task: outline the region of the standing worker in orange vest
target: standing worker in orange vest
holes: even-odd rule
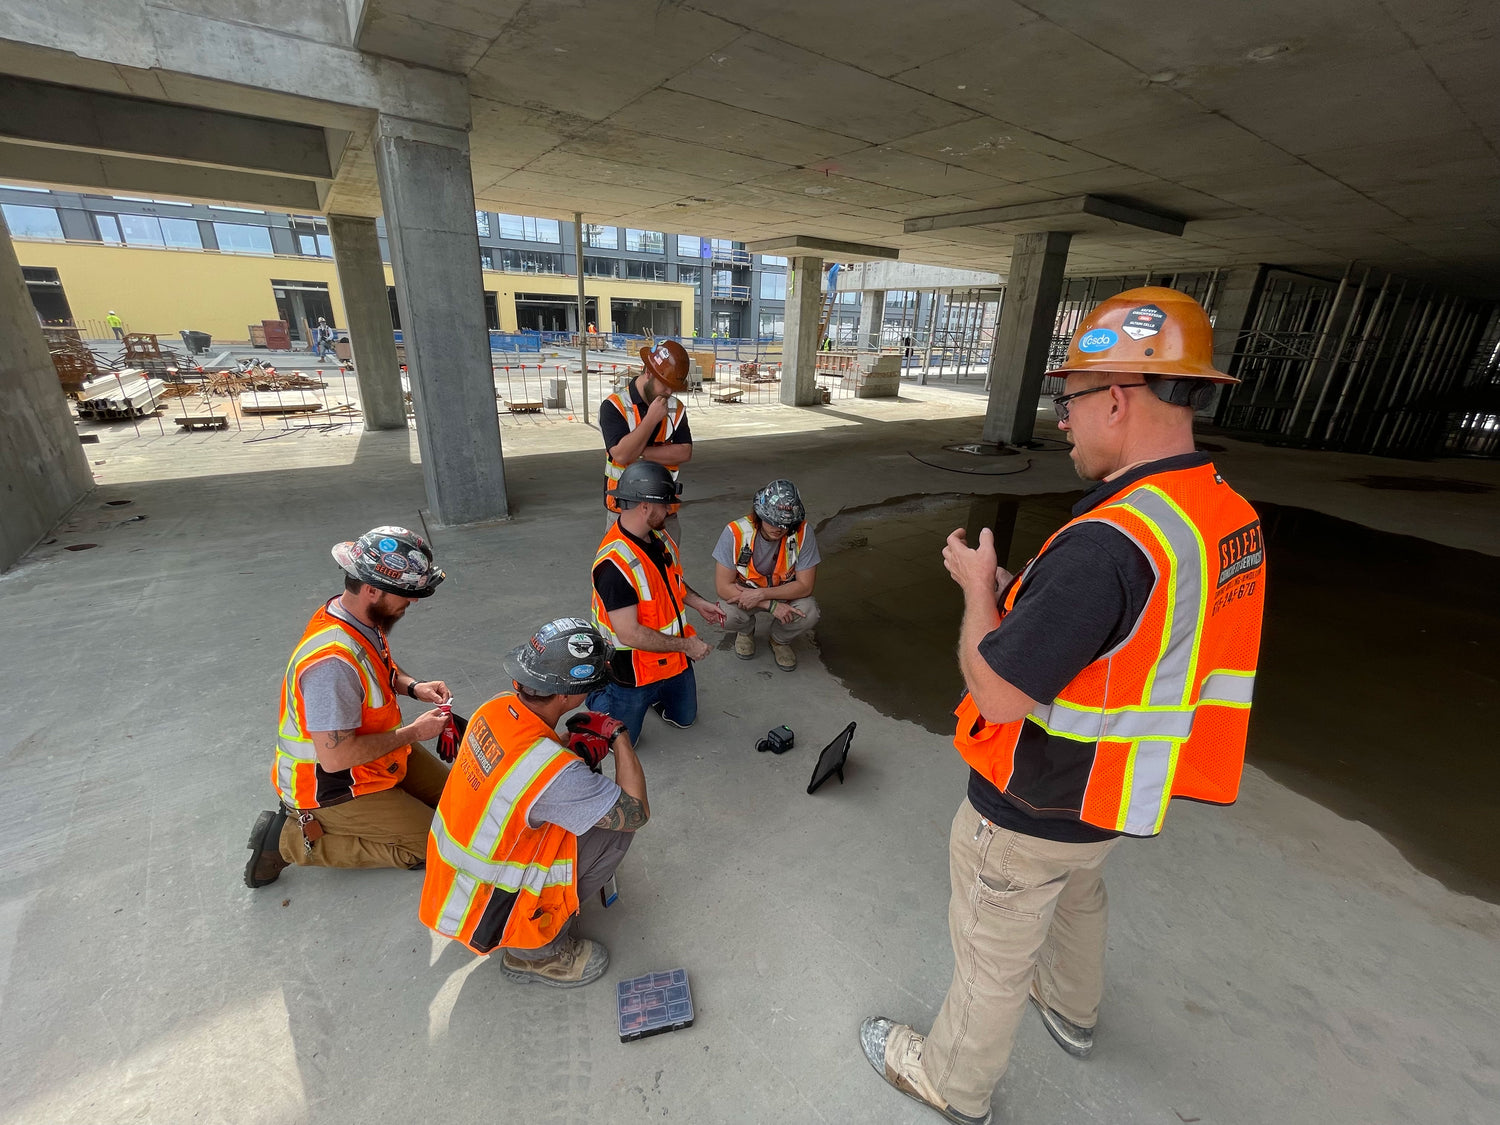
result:
[[[609,528],[598,549],[592,573],[594,623],[615,648],[612,682],[590,695],[587,705],[627,724],[632,742],[638,742],[645,711],[651,707],[667,722],[680,728],[692,725],[697,715],[696,683],[692,664],[712,651],[687,621],[686,610],[692,607],[710,624],[723,626],[725,612],[693,591],[684,580],[677,544],[662,530],[679,490],[665,466],[640,460],[623,471],[614,494],[623,510],[617,522]]]
[[[613,495],[625,468],[642,460],[666,467],[674,481],[679,480],[679,468],[693,457],[692,437],[684,403],[676,396],[686,389],[690,362],[688,354],[679,342],[668,340],[641,350],[643,370],[624,390],[606,397],[600,405],[599,426],[607,451],[605,493],[605,504],[611,524],[621,510]],[[678,503],[673,501],[666,526],[674,542],[681,543],[677,515]]]
[[[864,1020],[859,1039],[869,1062],[895,1088],[959,1123],[988,1123],[993,1088],[1003,1074],[1028,999],[1055,1041],[1076,1058],[1090,1054],[1102,991],[1107,910],[1101,865],[1121,836],[1150,837],[1160,832],[1171,797],[1229,805],[1238,794],[1261,629],[1265,568],[1259,517],[1193,445],[1193,412],[1211,402],[1215,383],[1237,382],[1212,367],[1212,329],[1201,305],[1177,290],[1146,286],[1107,299],[1084,321],[1067,354],[1065,392],[1052,399],[1078,475],[1099,483],[1074,506],[1074,516],[1015,578],[999,567],[990,530],[974,548],[957,529],[943,551],[945,566],[965,595],[958,658],[968,692],[959,707],[955,746],[971,768],[968,791],[950,830],[950,928],[956,966],[948,994],[928,1036],[881,1016]]]
[[[793,482],[782,478],[765,485],[754,497],[750,513],[726,525],[714,550],[716,592],[726,616],[725,627],[736,631],[735,654],[742,659],[752,659],[755,652],[755,615],[764,610],[771,616],[770,643],[775,662],[782,670],[793,671],[798,664],[792,641],[818,623],[819,609],[812,595],[820,557],[814,533],[807,525],[805,507]]]
[[[432,823],[427,846],[427,867],[419,913],[425,925],[483,955],[502,947],[502,972],[513,979],[562,988],[584,986],[602,975],[608,963],[608,950],[601,944],[570,935],[581,902],[607,885],[649,812],[644,774],[622,723],[587,711],[569,718],[566,735],[554,729],[561,717],[607,680],[611,652],[602,634],[577,617],[551,621],[503,661],[514,691],[489,700],[472,715]],[[615,780],[600,773],[600,761],[613,751]]]
[[[390,653],[387,636],[413,603],[432,594],[445,577],[424,539],[404,528],[383,525],[331,550],[345,574],[345,591],[315,611],[286,667],[282,684],[276,752],[270,776],[282,806],[260,814],[249,840],[252,855],[243,873],[247,886],[258,887],[274,882],[289,864],[350,868],[389,867],[415,869],[422,866],[428,827],[449,770],[416,742],[439,735],[448,720],[448,712],[434,707],[409,724],[402,721],[400,695],[431,704],[445,704],[452,697],[444,681],[421,681],[397,666]]]

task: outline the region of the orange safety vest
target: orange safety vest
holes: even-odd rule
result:
[[[1040,558],[1064,530],[1087,521],[1104,521],[1126,534],[1150,559],[1157,578],[1131,636],[1087,666],[1050,703],[1011,723],[990,724],[967,693],[957,709],[956,748],[968,764],[1020,806],[1041,817],[1073,819],[1130,836],[1159,834],[1170,798],[1185,797],[1223,805],[1235,801],[1240,783],[1260,638],[1265,584],[1264,550],[1259,517],[1209,464],[1146,476],[1100,506],[1070,521],[1043,546]],[[1003,603],[1001,623],[1023,589],[1034,559],[1012,584]]]
[[[636,614],[641,625],[670,637],[696,636],[696,631],[687,620],[683,607],[686,588],[675,545],[670,537],[662,532],[654,532],[665,544],[668,560],[668,578],[664,579],[657,566],[641,553],[616,522],[604,537],[596,554],[595,567],[607,561],[616,566],[631,584],[637,596]],[[607,610],[596,586],[592,598],[592,613],[594,624],[616,649],[631,652],[636,686],[643,686],[675,676],[688,668],[688,659],[683,652],[654,652],[630,648],[623,644],[611,627]]]
[[[552,941],[579,907],[576,890],[577,836],[552,822],[533,829],[528,822],[531,806],[563,768],[579,759],[556,741],[556,734],[512,692],[484,703],[471,717],[430,828],[419,919],[439,934],[460,941],[481,955],[501,946],[534,950]]]
[[[307,728],[305,704],[299,679],[304,670],[323,659],[336,658],[350,665],[360,678],[364,696],[358,735],[389,732],[401,726],[402,718],[394,687],[398,669],[384,643],[379,651],[354,627],[328,612],[331,600],[315,612],[288,663],[282,684],[277,748],[270,778],[286,807],[305,810],[336,805],[364,795],[389,789],[403,781],[411,745],[401,746],[373,760],[342,771],[329,771],[320,766]]]
[[[805,521],[794,533],[786,535],[780,540],[778,553],[770,577],[761,573],[754,567],[754,548],[756,540],[755,524],[748,515],[732,522],[729,526],[734,542],[735,568],[742,579],[751,585],[761,588],[785,584],[795,575],[797,558],[806,535]]]
[[[681,425],[686,413],[685,405],[673,394],[668,399],[668,412],[647,445],[658,445],[671,443],[677,427]],[[633,432],[644,418],[644,411],[637,407],[628,389],[622,392],[617,392],[607,397],[604,402],[614,404],[626,422],[629,432]],[[627,465],[616,462],[606,453],[605,507],[611,512],[621,511],[613,496],[619,481]],[[666,465],[674,481],[679,478],[679,465]],[[676,513],[681,505],[675,503],[670,506],[670,512]]]

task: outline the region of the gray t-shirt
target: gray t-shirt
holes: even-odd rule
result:
[[[780,540],[773,541],[762,535],[755,535],[752,562],[759,573],[770,574],[774,568],[780,547]],[[732,527],[726,524],[713,551],[714,560],[732,570],[736,569],[736,555]],[[796,560],[795,570],[807,570],[819,565],[820,555],[813,530],[809,525]]]
[[[299,678],[309,731],[349,730],[359,727],[363,713],[364,692],[358,674],[345,660],[330,656],[304,669]],[[330,614],[354,627],[378,652],[382,647],[378,631],[352,617],[335,598],[327,607]]]
[[[545,822],[556,824],[576,835],[581,835],[596,824],[617,802],[621,789],[612,779],[602,774],[595,774],[580,760],[566,765],[532,804],[527,820],[531,827],[536,828]]]

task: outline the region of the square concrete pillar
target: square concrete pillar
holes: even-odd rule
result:
[[[50,531],[78,500],[93,488],[93,478],[30,297],[4,218],[0,215],[0,571],[8,568]]]
[[[981,440],[991,443],[1021,445],[1032,439],[1041,386],[1053,334],[1071,234],[1061,232],[1037,232],[1015,236],[1011,264],[989,369],[990,392]]]
[[[815,376],[816,353],[819,345],[818,326],[823,300],[822,288],[823,262],[820,257],[791,257],[784,316],[784,338],[780,401],[785,405],[806,406],[821,402]]]
[[[371,430],[406,429],[406,417],[384,271],[374,218],[330,215],[328,221],[360,393],[365,426]]]
[[[430,509],[440,524],[453,525],[506,517],[508,511],[487,324],[485,315],[468,138],[463,132],[382,115],[378,125],[376,160],[401,320],[423,471]]]
[[[856,346],[862,350],[879,350],[880,346],[886,300],[886,293],[882,290],[869,290],[861,292],[861,304],[859,328]]]

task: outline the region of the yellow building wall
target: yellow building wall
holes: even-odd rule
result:
[[[55,242],[16,239],[14,243],[21,265],[56,268],[75,319],[88,330],[107,336],[103,321],[111,308],[121,316],[129,331],[151,332],[173,339],[182,328],[207,332],[218,342],[248,340],[248,325],[278,317],[271,279],[327,283],[337,326],[348,323],[334,262],[323,259],[226,254],[218,252],[128,247],[88,242]],[[682,328],[692,331],[696,288],[686,284],[587,278],[586,294],[598,300],[601,329],[609,329],[612,298],[680,302]],[[515,292],[575,295],[576,277],[483,271],[483,289],[496,293],[501,331],[517,331]],[[389,266],[385,269],[387,286],[394,284]]]

